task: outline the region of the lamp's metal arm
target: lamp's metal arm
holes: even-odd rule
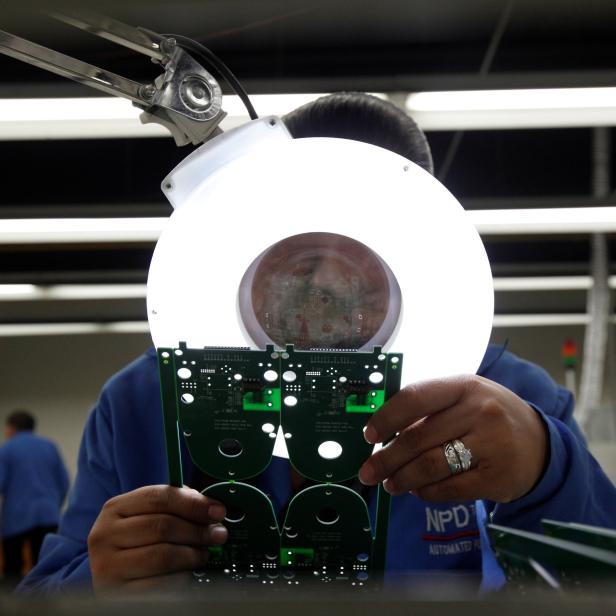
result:
[[[215,78],[171,39],[133,27],[103,16],[81,13],[53,16],[69,24],[125,46],[149,56],[162,65],[165,70],[153,83],[142,84],[6,32],[0,30],[0,52],[7,55],[115,96],[127,98],[144,111],[140,119],[145,123],[156,122],[169,129],[178,145],[201,143],[220,132],[218,125],[226,115],[222,108],[222,92]]]
[[[28,63],[103,91],[109,94],[128,98],[134,102],[142,104],[147,103],[140,95],[141,84],[125,78],[109,71],[105,71],[97,67],[6,32],[0,30],[0,51],[5,54]]]
[[[164,55],[161,45],[165,38],[155,34],[123,23],[109,17],[85,10],[60,13],[51,13],[51,16],[60,21],[80,29],[158,60],[162,60]]]

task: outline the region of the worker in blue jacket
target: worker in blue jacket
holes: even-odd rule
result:
[[[543,517],[611,527],[616,526],[616,489],[592,457],[573,418],[573,395],[553,382],[544,370],[497,347],[489,346],[477,375],[464,375],[412,384],[391,398],[367,423],[365,439],[377,444],[392,433],[400,433],[392,443],[371,456],[360,469],[359,480],[370,487],[380,482],[393,495],[386,568],[389,576],[415,569],[483,571],[485,583],[494,586],[504,581],[485,535],[485,520],[538,532]],[[169,488],[156,353],[151,349],[108,381],[86,424],[79,456],[77,480],[57,535],[47,536],[41,560],[21,588],[48,591],[84,586],[99,591],[111,588],[157,586],[166,579],[207,565],[208,547],[225,543],[225,507],[190,488]],[[425,137],[410,118],[390,104],[365,94],[336,94],[299,108],[284,119],[294,138],[317,136],[351,138],[387,148],[432,171],[432,161]],[[278,511],[286,505],[299,484],[286,459],[276,458],[254,483],[269,495]],[[200,479],[182,443],[186,484],[196,486]]]
[[[0,447],[0,493],[3,499],[1,532],[4,561],[4,585],[15,585],[22,576],[24,545],[30,543],[32,562],[36,564],[44,536],[48,533],[56,531],[60,515],[60,509],[67,493],[69,484],[68,474],[57,447],[48,439],[34,434],[35,418],[26,410],[16,410],[7,417],[5,425],[6,443]]]

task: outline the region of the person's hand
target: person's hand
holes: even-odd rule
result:
[[[507,503],[528,493],[541,477],[545,466],[548,448],[547,429],[538,413],[511,391],[493,381],[474,375],[425,381],[406,387],[396,394],[371,417],[365,428],[365,439],[371,443],[380,443],[396,433],[394,440],[372,455],[361,467],[359,477],[364,484],[373,485],[383,481],[385,490],[394,495],[410,492],[425,500],[436,502],[484,499]],[[443,444],[459,438],[472,453],[471,470],[452,475],[443,450]]]
[[[121,587],[144,588],[151,581],[157,586],[174,574],[203,567],[208,559],[208,546],[223,544],[227,538],[227,530],[220,523],[227,514],[223,505],[204,496],[195,490],[161,485],[143,487],[110,499],[103,507],[88,536],[88,550],[93,583],[95,591]]]

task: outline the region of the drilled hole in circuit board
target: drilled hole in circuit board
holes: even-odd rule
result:
[[[278,375],[276,371],[272,370],[267,370],[264,374],[263,376],[266,381],[271,382],[275,382],[278,377]]]
[[[369,558],[369,555],[366,553],[358,553],[356,557],[357,561],[363,563],[367,562]]]
[[[226,509],[227,513],[224,519],[230,523],[238,523],[244,520],[246,516],[245,512],[240,508],[236,506],[230,505],[226,505]]]
[[[338,521],[340,517],[337,511],[330,507],[324,507],[316,514],[316,518],[318,522],[324,525],[333,525]]]
[[[293,407],[297,405],[298,399],[294,396],[289,395],[291,396],[286,396],[283,401],[285,405],[289,407]]]
[[[341,445],[335,441],[325,441],[320,444],[318,448],[318,452],[321,457],[327,460],[331,460],[339,458],[342,453],[343,449]]]
[[[229,438],[221,440],[218,447],[221,454],[226,457],[233,458],[238,457],[242,453],[243,449],[241,442],[236,439]]]
[[[263,432],[269,434],[273,433],[275,429],[276,429],[274,425],[270,423],[264,423],[261,428]]]
[[[180,398],[183,404],[190,404],[194,402],[194,397],[192,394],[188,393],[183,393]]]
[[[378,384],[382,382],[384,377],[382,373],[380,372],[372,372],[369,376],[368,378],[370,382],[374,384]]]
[[[191,370],[185,367],[181,367],[177,372],[177,375],[182,379],[184,380],[189,379],[192,375]]]
[[[290,383],[295,381],[297,377],[296,373],[295,372],[291,370],[286,370],[282,375],[283,380]]]

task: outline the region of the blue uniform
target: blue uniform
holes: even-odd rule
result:
[[[20,431],[0,448],[0,493],[3,497],[1,535],[6,538],[20,534],[37,527],[49,527],[58,525],[60,509],[66,495],[69,484],[68,474],[56,446],[52,442],[29,431]]]
[[[547,424],[549,435],[549,462],[543,477],[529,494],[507,505],[482,502],[435,504],[422,501],[410,494],[393,497],[388,539],[387,574],[411,570],[483,570],[485,583],[495,585],[502,579],[502,573],[496,564],[484,532],[486,516],[490,515],[493,522],[538,532],[540,518],[560,519],[609,527],[616,526],[616,489],[587,450],[582,436],[572,417],[573,399],[571,394],[553,382],[544,370],[497,347],[489,347],[478,373],[509,388],[532,406]],[[87,547],[87,536],[105,501],[115,496],[145,485],[167,483],[167,471],[156,353],[151,349],[109,380],[87,422],[80,451],[76,482],[57,535],[47,535],[39,562],[22,584],[22,588],[49,591],[91,584]],[[290,496],[289,463],[276,457],[258,481],[258,486],[269,493],[276,507],[284,506]],[[184,448],[185,481],[189,484],[193,466]]]

